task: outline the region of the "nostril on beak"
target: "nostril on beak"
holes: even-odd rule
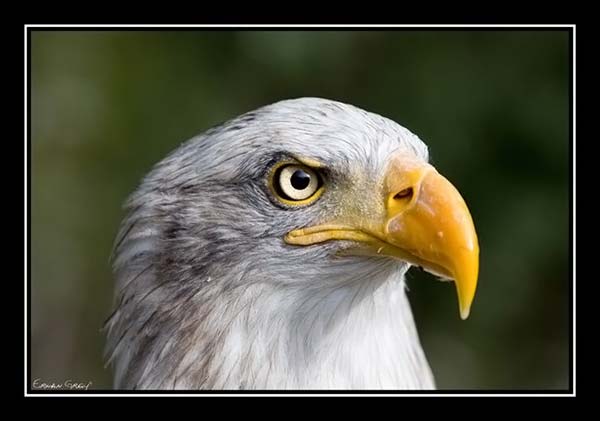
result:
[[[412,198],[413,194],[413,189],[414,188],[410,187],[402,190],[394,195],[393,198],[395,200],[409,200]]]
[[[390,193],[387,199],[387,211],[389,216],[396,215],[406,210],[411,207],[414,203],[418,192],[415,192],[414,187],[407,187],[395,193],[391,192]]]

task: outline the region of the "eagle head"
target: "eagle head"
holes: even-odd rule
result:
[[[479,246],[472,219],[460,194],[428,161],[428,148],[416,135],[391,120],[346,104],[315,97],[282,101],[239,116],[184,143],[152,169],[126,203],[127,215],[115,242],[113,265],[116,281],[115,310],[106,322],[108,362],[114,365],[116,387],[155,389],[365,389],[376,388],[401,389],[434,388],[434,380],[420,345],[405,291],[404,275],[410,266],[418,266],[442,279],[455,280],[461,317],[466,319],[476,290]]]

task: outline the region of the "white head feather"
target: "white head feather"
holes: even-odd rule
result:
[[[243,115],[186,142],[152,169],[126,204],[128,211],[115,245],[116,306],[107,323],[109,362],[115,366],[115,387],[146,389],[434,389],[433,378],[420,344],[405,291],[404,276],[409,264],[386,258],[336,255],[348,244],[339,241],[298,248],[282,241],[286,232],[336,217],[341,206],[354,206],[360,212],[377,194],[387,158],[398,149],[427,162],[427,148],[416,135],[390,120],[345,104],[314,97],[279,102]],[[334,176],[326,194],[311,206],[291,210],[274,204],[265,185],[269,167],[282,157],[299,155],[325,162]]]

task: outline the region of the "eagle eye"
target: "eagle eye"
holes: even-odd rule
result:
[[[321,195],[323,188],[323,184],[322,179],[317,171],[304,165],[289,163],[283,163],[275,167],[271,181],[271,186],[277,199],[287,205],[306,205],[314,202]]]

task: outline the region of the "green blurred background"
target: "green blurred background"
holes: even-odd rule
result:
[[[192,31],[153,32],[37,31],[31,33],[31,379],[93,381],[93,388],[110,388],[111,376],[102,361],[104,339],[99,330],[113,302],[109,253],[122,216],[121,204],[149,168],[185,140],[218,123],[255,108],[286,98],[317,96],[339,100],[391,118],[415,132],[429,145],[433,163],[459,188],[470,207],[479,235],[481,250],[480,282],[470,319],[460,322],[453,286],[417,272],[409,274],[410,295],[423,344],[441,389],[566,389],[569,381],[569,36],[567,31],[489,31],[259,32]]]

